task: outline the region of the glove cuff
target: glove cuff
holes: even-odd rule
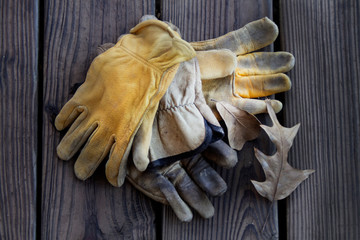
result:
[[[208,145],[221,139],[224,137],[224,132],[221,126],[217,126],[210,123],[205,119],[204,120],[205,136],[203,141],[198,147],[187,152],[183,152],[179,154],[158,159],[150,162],[148,166],[149,169],[161,166],[168,165],[176,161],[187,158],[191,157],[204,151],[208,146]]]

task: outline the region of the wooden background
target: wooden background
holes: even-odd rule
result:
[[[356,0],[284,0],[280,1],[260,0],[142,0],[32,0],[0,0],[0,177],[0,239],[290,239],[360,239],[360,155],[360,96],[360,3]],[[113,188],[106,182],[103,165],[90,180],[83,182],[76,179],[73,172],[73,160],[65,162],[58,159],[55,150],[63,133],[56,132],[52,124],[51,107],[60,108],[71,96],[70,89],[74,84],[82,82],[99,44],[116,41],[117,37],[134,26],[143,14],[155,14],[163,20],[170,20],[182,30],[183,38],[190,41],[201,40],[218,36],[242,26],[248,22],[266,16],[274,19],[279,25],[280,35],[274,49],[292,52],[296,59],[296,66],[289,74],[293,84],[292,91],[278,96],[284,103],[284,109],[280,116],[285,126],[291,126],[301,121],[302,125],[289,156],[290,164],[300,169],[316,168],[316,173],[303,183],[287,200],[281,201],[271,209],[269,220],[264,232],[259,233],[270,204],[255,192],[248,180],[263,178],[252,152],[251,143],[239,155],[239,164],[232,170],[217,169],[230,187],[224,196],[211,199],[216,209],[215,216],[209,220],[202,219],[196,215],[191,223],[180,223],[169,208],[153,202],[126,183],[122,188]],[[256,141],[255,145],[264,144]]]

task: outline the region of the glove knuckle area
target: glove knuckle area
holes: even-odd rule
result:
[[[227,185],[217,172],[213,169],[203,157],[202,158],[200,154],[196,156],[182,161],[183,165],[187,172],[191,177],[194,182],[204,191],[212,196],[219,196],[223,194],[227,189]]]
[[[177,186],[178,184],[182,184],[187,175],[184,169],[180,166],[179,161],[178,161],[168,166],[170,167],[167,167],[163,174],[169,181],[173,183],[174,186]]]
[[[201,79],[213,79],[218,78],[225,77],[232,74],[237,66],[237,62],[236,55],[231,51],[227,49],[218,49],[220,50],[198,51],[197,54],[197,58],[199,62],[200,71],[201,75]]]

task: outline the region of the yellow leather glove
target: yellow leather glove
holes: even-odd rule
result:
[[[55,125],[58,130],[62,130],[70,125],[71,126],[57,148],[58,156],[64,160],[69,160],[82,146],[86,142],[74,166],[75,172],[77,177],[84,180],[91,176],[102,160],[109,154],[109,159],[106,165],[106,177],[113,186],[121,186],[126,176],[126,164],[134,136],[148,111],[156,106],[170,84],[176,72],[180,62],[187,61],[195,56],[195,52],[191,46],[180,38],[178,34],[169,28],[167,24],[157,20],[150,20],[141,23],[136,26],[126,35],[119,40],[116,45],[94,59],[88,71],[85,81],[70,100],[66,103],[55,120]]]
[[[197,57],[199,62],[204,96],[208,104],[216,114],[215,102],[210,100],[225,101],[239,108],[253,114],[263,113],[266,112],[266,105],[264,101],[250,98],[254,98],[263,97],[289,90],[291,86],[290,79],[284,73],[292,69],[294,65],[294,57],[290,53],[284,52],[252,52],[273,43],[278,34],[278,28],[269,18],[265,18],[249,23],[242,28],[215,39],[190,43],[197,52]],[[280,111],[282,107],[282,103],[276,100],[272,100],[272,105],[276,112]],[[218,119],[220,119],[219,115],[217,114]]]
[[[131,156],[134,164],[138,170],[144,171],[150,163],[150,167],[159,166],[192,156],[203,151],[209,144],[222,138],[224,133],[222,128],[209,107],[208,107],[202,94],[200,72],[197,60],[194,58],[181,63],[173,80],[160,102],[147,112],[142,123],[134,137]],[[98,49],[98,55],[115,45],[111,43],[102,44]],[[151,15],[144,15],[139,22],[157,18]]]

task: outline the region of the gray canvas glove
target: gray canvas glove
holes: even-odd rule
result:
[[[224,193],[227,189],[227,185],[217,172],[210,166],[207,160],[210,160],[220,166],[228,168],[233,167],[237,162],[237,153],[222,141],[218,141],[210,144],[208,148],[201,154],[196,155],[190,158],[175,162],[168,166],[149,168],[142,173],[132,164],[129,165],[127,178],[131,183],[136,188],[152,199],[163,204],[170,205],[178,218],[182,221],[191,221],[193,215],[190,207],[194,209],[204,218],[209,218],[213,216],[214,212],[214,208],[207,196],[206,193],[212,196],[218,196]]]

